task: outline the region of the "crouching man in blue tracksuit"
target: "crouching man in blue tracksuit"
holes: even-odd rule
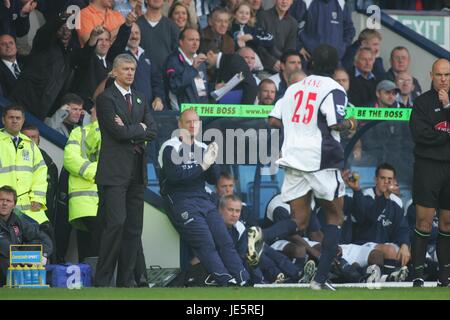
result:
[[[353,190],[353,206],[352,210],[356,223],[353,230],[353,243],[361,245],[382,251],[384,255],[384,262],[385,268],[393,270],[400,266],[402,273],[400,277],[402,281],[407,275],[407,264],[410,258],[409,244],[410,244],[408,223],[404,216],[403,206],[400,198],[393,193],[399,188],[395,184],[395,171],[394,167],[386,163],[378,165],[375,174],[375,180],[376,184],[374,188],[361,191],[358,181],[352,181],[345,177],[344,180],[349,187]]]
[[[218,153],[218,145],[213,142],[208,146],[194,139],[199,130],[200,123],[198,115],[193,108],[185,111],[180,115],[179,124],[180,133],[162,145],[159,154],[158,161],[161,168],[160,179],[161,193],[164,199],[169,218],[181,237],[189,246],[198,259],[219,285],[223,286],[236,284],[245,285],[249,279],[249,275],[242,262],[235,248],[232,240],[214,202],[205,190],[205,181],[214,185],[219,174],[219,169],[214,163]]]

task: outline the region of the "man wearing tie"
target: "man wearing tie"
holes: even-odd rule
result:
[[[143,199],[145,184],[147,182],[146,165],[144,158],[145,143],[152,140],[156,135],[156,127],[150,112],[150,108],[145,96],[129,88],[133,82],[136,68],[136,60],[128,54],[122,54],[114,59],[112,74],[116,81],[97,98],[97,112],[102,141],[100,150],[96,180],[100,190],[100,200],[104,207],[99,216],[103,225],[103,232],[101,238],[100,250],[95,279],[95,286],[110,286],[114,270],[117,262],[117,274],[116,287],[136,287],[133,271],[136,263],[137,252],[142,232],[143,220]]]
[[[8,34],[0,35],[0,86],[2,89],[4,96],[8,97],[12,90],[21,72],[23,66],[19,58],[18,62],[16,42],[14,38]]]

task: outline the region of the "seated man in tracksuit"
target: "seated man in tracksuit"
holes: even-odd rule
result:
[[[23,215],[17,215],[14,210],[17,202],[17,193],[11,186],[0,186],[0,287],[6,284],[6,279],[10,256],[10,245],[29,244],[42,244],[43,248],[44,264],[46,263],[48,257],[51,255],[53,248],[52,242],[50,238],[45,232],[41,231],[38,224],[32,223],[27,219],[23,219]]]
[[[218,154],[218,145],[214,142],[208,146],[194,139],[199,130],[200,123],[198,115],[194,109],[189,109],[181,113],[178,123],[179,127],[179,134],[165,142],[161,147],[158,158],[160,169],[160,185],[168,216],[175,228],[208,272],[213,275],[214,279],[219,285],[224,286],[237,284],[244,285],[249,281],[250,276],[237,252],[215,204],[205,189],[205,182],[215,184],[219,171],[218,166],[214,163]]]
[[[397,267],[401,267],[401,271],[407,274],[407,264],[410,258],[410,252],[409,247],[410,241],[408,223],[404,216],[403,206],[400,198],[393,193],[399,188],[395,184],[395,168],[386,163],[378,165],[375,174],[375,187],[362,191],[358,180],[354,181],[345,176],[343,177],[345,182],[353,191],[353,203],[352,214],[355,219],[355,223],[353,233],[353,243],[381,250],[384,255],[384,264],[386,268],[396,269]],[[406,275],[399,278],[403,279]]]
[[[241,211],[243,207],[241,199],[233,194],[229,194],[220,198],[219,203],[219,211],[223,218],[237,251],[244,263],[251,276],[252,283],[259,283],[270,282],[281,283],[288,279],[291,281],[298,281],[301,274],[301,269],[294,264],[284,255],[268,246],[265,246],[259,260],[258,266],[249,266],[246,261],[247,248],[248,244],[246,228],[240,220]]]

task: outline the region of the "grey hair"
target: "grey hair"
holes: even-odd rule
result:
[[[242,200],[236,195],[232,194],[230,195],[222,196],[219,201],[219,208],[221,208],[221,209],[225,208],[226,204],[228,200],[234,201],[238,201],[242,203]]]
[[[113,65],[113,69],[117,68],[120,64],[125,63],[132,63],[136,68],[137,64],[136,61],[131,55],[127,54],[119,54],[114,60]]]

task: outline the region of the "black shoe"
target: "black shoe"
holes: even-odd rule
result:
[[[437,285],[437,287],[450,287],[450,279],[447,279],[447,281],[442,282],[438,280]]]
[[[144,287],[149,287],[149,284],[147,279],[143,273],[139,279],[139,281],[137,281],[137,286],[141,288]]]
[[[417,278],[412,281],[413,283],[413,287],[424,287],[424,280],[421,278]]]

